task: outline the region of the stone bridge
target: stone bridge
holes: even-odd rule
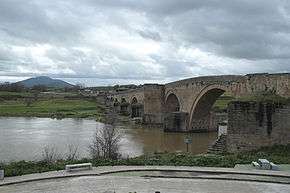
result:
[[[114,101],[114,105],[120,112],[129,114],[133,117],[142,117],[144,123],[153,124],[163,124],[165,128],[171,131],[191,131],[195,132],[202,131],[207,131],[212,129],[213,125],[211,117],[211,109],[217,99],[225,92],[235,97],[245,96],[264,91],[272,91],[279,95],[286,97],[290,97],[290,73],[278,74],[266,74],[251,74],[243,76],[235,75],[200,77],[182,80],[163,85],[155,84],[145,84],[141,89],[118,93],[110,96],[111,100]]]

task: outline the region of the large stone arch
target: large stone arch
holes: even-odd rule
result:
[[[193,102],[190,112],[189,117],[188,128],[189,130],[198,131],[208,131],[214,129],[211,120],[211,114],[210,114],[212,107],[218,98],[224,93],[228,91],[227,87],[223,85],[209,85],[202,89],[197,96]]]

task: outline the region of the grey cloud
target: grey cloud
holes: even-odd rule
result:
[[[0,75],[27,75],[48,74],[53,76],[76,77],[96,77],[104,79],[162,79],[188,77],[195,75],[233,73],[268,72],[281,72],[290,71],[290,5],[289,1],[277,0],[268,1],[262,0],[201,0],[142,0],[138,1],[126,0],[86,0],[82,1],[74,0],[54,0],[50,1],[42,0],[29,0],[24,2],[20,0],[2,0],[0,4]],[[30,48],[45,45],[50,47],[42,53],[34,53],[35,49]],[[27,50],[20,54],[17,50],[19,47]],[[179,51],[183,49],[188,50],[186,54]],[[202,53],[193,53],[195,48]],[[221,68],[224,62],[227,69]],[[239,65],[239,69],[231,66]],[[216,60],[216,66],[211,64]],[[24,70],[20,73],[19,68]]]
[[[159,0],[161,1],[145,0],[136,2],[128,0],[114,1],[110,0],[106,1],[91,1],[91,3],[97,6],[103,6],[115,9],[127,9],[146,13],[148,17],[159,25],[160,20],[165,20],[168,25],[166,29],[165,34],[171,33],[176,35],[181,44],[195,44],[210,52],[224,55],[226,57],[255,60],[264,59],[288,58],[290,38],[289,40],[290,27],[289,18],[285,18],[283,11],[287,14],[289,6],[289,2],[278,0],[269,1],[259,0],[248,0],[240,1],[226,0],[222,2],[215,0],[207,0],[199,1],[183,0],[179,1],[175,0]],[[149,35],[143,32],[139,34],[145,37]],[[289,38],[283,38],[283,34]]]
[[[250,59],[270,59],[274,58],[285,57],[285,53],[289,53],[289,38],[286,39],[280,36],[284,34],[289,34],[290,27],[290,23],[285,20],[279,12],[276,4],[270,5],[264,9],[269,11],[259,15],[259,9],[265,8],[261,2],[261,6],[258,10],[256,6],[257,13],[250,14],[250,13],[245,14],[242,4],[240,10],[236,6],[232,7],[228,6],[216,8],[211,8],[195,11],[188,12],[179,17],[174,17],[170,20],[170,24],[175,26],[176,31],[178,31],[180,39],[188,44],[195,44],[210,52],[220,55],[221,54],[227,57]]]
[[[144,38],[151,39],[157,41],[161,41],[162,39],[159,33],[158,32],[148,31],[140,31],[142,30],[138,31],[138,32],[140,35],[141,36]]]
[[[46,43],[58,44],[59,43],[73,44],[74,42],[79,41],[81,31],[86,25],[83,20],[73,13],[79,14],[78,8],[68,5],[70,4],[58,3],[54,2],[54,5],[48,3],[51,1],[46,1],[42,0],[38,1],[28,1],[24,2],[20,0],[2,0],[0,8],[0,21],[1,23],[0,30],[4,32],[15,39],[22,40],[25,44]]]

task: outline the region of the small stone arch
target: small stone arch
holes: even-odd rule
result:
[[[129,115],[130,113],[130,109],[129,111],[130,107],[129,109],[130,103],[127,102],[126,98],[122,97],[121,99],[120,108],[120,113],[124,115]]]
[[[214,104],[219,97],[229,89],[225,86],[221,85],[209,85],[200,91],[200,92],[195,99],[191,107],[189,118],[188,127],[189,130],[194,130],[207,131],[212,129],[212,124],[210,120],[210,112]]]
[[[170,112],[177,112],[181,110],[180,100],[179,99],[175,93],[171,92],[169,92],[166,97],[165,102],[165,112],[169,113]]]
[[[136,98],[138,97],[133,96],[131,100],[131,117],[133,118],[138,117],[142,117],[144,113],[144,109],[143,104],[139,103],[138,99]]]
[[[114,104],[113,102],[114,106],[116,106],[120,104],[120,103],[117,98],[113,98]]]
[[[124,97],[122,98],[121,99],[121,103],[127,103],[126,99]]]
[[[134,95],[131,100],[131,106],[133,104],[137,104],[138,102],[138,100]]]

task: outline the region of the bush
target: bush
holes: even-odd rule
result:
[[[67,164],[75,164],[79,163],[92,162],[94,166],[104,166],[127,165],[157,165],[192,166],[217,167],[228,167],[232,168],[237,164],[250,164],[251,162],[260,158],[265,158],[275,163],[280,164],[290,164],[290,144],[285,146],[279,145],[277,146],[261,148],[260,150],[240,153],[233,154],[217,155],[194,155],[187,153],[161,153],[150,155],[143,155],[135,158],[115,159],[100,157],[97,159],[87,159],[87,158],[78,160],[70,159],[66,160],[48,159],[49,160],[55,160],[53,161],[48,161],[44,160],[36,162],[27,161],[23,161],[7,163],[0,163],[0,168],[5,169],[5,176],[15,176],[33,173],[45,172],[50,171],[59,170],[63,170]],[[55,157],[53,156],[47,156],[50,157]],[[47,154],[50,155],[51,153]]]
[[[61,159],[61,154],[57,151],[58,150],[54,147],[45,146],[43,149],[42,156],[42,160],[44,163],[51,164],[56,162],[56,161]]]

